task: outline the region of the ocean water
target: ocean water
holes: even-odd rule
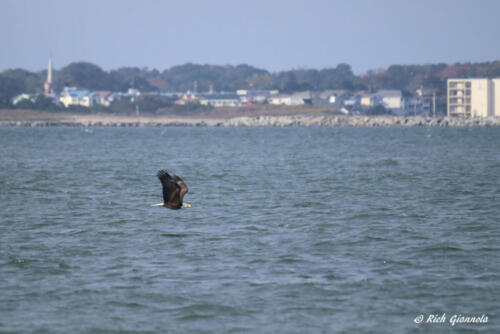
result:
[[[0,127],[0,333],[359,333],[500,332],[500,132],[498,128],[217,128],[200,127],[132,128],[28,128]],[[184,200],[193,208],[174,211],[150,205],[162,202],[161,185],[154,174],[162,168],[181,176],[190,189]],[[449,318],[459,315],[488,316],[488,323],[450,325]],[[425,322],[430,314],[445,316],[447,322],[440,324]],[[420,314],[424,316],[423,324],[414,323]]]

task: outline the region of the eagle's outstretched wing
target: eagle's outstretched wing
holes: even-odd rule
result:
[[[160,170],[157,175],[162,184],[164,205],[165,206],[172,209],[177,209],[182,207],[182,201],[184,196],[188,191],[187,187],[181,178],[175,175],[171,176],[164,170]]]
[[[180,188],[179,198],[182,206],[183,196],[188,192],[188,188],[184,182],[181,178],[175,175],[172,178]]]

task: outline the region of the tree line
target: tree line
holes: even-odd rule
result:
[[[234,91],[238,89],[250,89],[263,90],[276,89],[283,92],[336,89],[375,91],[381,89],[398,89],[410,94],[420,87],[436,89],[440,95],[446,92],[446,79],[451,78],[480,77],[500,77],[500,60],[491,62],[446,64],[402,65],[393,65],[385,69],[374,70],[362,75],[354,75],[350,65],[343,63],[331,68],[319,69],[296,69],[278,72],[271,72],[248,65],[207,65],[189,63],[172,67],[161,72],[156,69],[125,67],[114,70],[106,71],[94,64],[87,62],[75,62],[53,72],[54,89],[59,92],[65,85],[94,90],[126,91],[130,88],[135,88],[143,92],[160,92],[169,91],[183,92],[188,90],[200,92],[205,92],[211,89],[215,91]],[[46,76],[46,71],[33,72],[22,69],[8,69],[0,73],[0,106],[4,105],[14,96],[21,93],[34,93],[41,92]]]

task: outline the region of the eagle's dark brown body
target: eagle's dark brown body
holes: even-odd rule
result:
[[[164,170],[160,170],[157,175],[162,184],[163,190],[163,206],[172,209],[178,209],[182,208],[184,195],[189,191],[187,187],[181,178],[175,175],[170,175]]]

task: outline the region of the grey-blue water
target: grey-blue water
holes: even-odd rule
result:
[[[500,332],[500,131],[496,128],[209,128],[190,127],[140,128],[0,128],[0,333],[342,333],[465,332]],[[193,207],[175,211],[150,205],[162,202],[161,185],[154,174],[162,168],[182,176],[190,190],[184,200]],[[450,324],[448,319],[455,314],[489,317],[487,324]],[[430,314],[446,315],[446,324],[432,324],[424,322]],[[415,324],[414,319],[424,314],[423,324]]]

